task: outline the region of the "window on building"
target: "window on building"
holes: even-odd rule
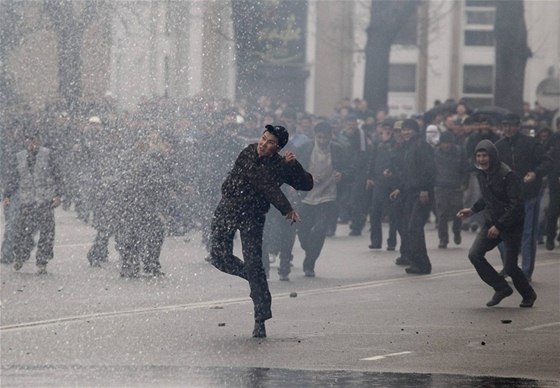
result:
[[[493,66],[477,65],[465,65],[463,68],[463,93],[468,94],[493,94]]]
[[[491,1],[471,1],[467,0],[465,8],[465,19],[464,42],[465,46],[494,46],[494,30],[495,12],[495,3]]]
[[[468,46],[490,46],[490,47],[494,46],[494,31],[487,31],[465,30],[465,45]]]
[[[418,28],[418,17],[417,13],[413,13],[406,22],[400,29],[392,44],[417,46]]]
[[[461,98],[461,100],[465,102],[469,108],[473,109],[480,108],[480,107],[493,105],[493,99],[491,98],[466,97],[465,97]]]
[[[389,71],[389,92],[416,92],[416,64],[391,64]]]

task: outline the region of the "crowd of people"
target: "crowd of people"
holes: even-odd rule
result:
[[[53,256],[54,208],[59,205],[96,229],[96,236],[86,258],[94,268],[108,260],[108,243],[113,236],[121,261],[121,277],[136,277],[143,271],[152,276],[163,276],[159,255],[165,237],[199,231],[210,254],[212,218],[221,197],[221,187],[241,150],[259,139],[268,124],[286,127],[290,139],[281,151],[293,153],[314,179],[314,189],[304,193],[283,185],[282,192],[302,217],[295,227],[285,223],[279,209],[272,208],[267,214],[263,232],[262,261],[265,272],[269,277],[271,255],[279,259],[278,279],[289,281],[296,235],[304,251],[303,272],[313,278],[325,239],[338,234],[337,225],[348,224],[350,236],[358,236],[369,228],[369,249],[400,250],[396,265],[405,265],[407,274],[428,274],[432,270],[424,235],[424,226],[430,219],[437,223],[440,250],[462,242],[461,232],[482,230],[486,221],[482,212],[463,221],[457,215],[462,208],[470,208],[482,195],[475,176],[474,154],[480,141],[488,140],[497,147],[499,160],[509,166],[523,181],[524,224],[521,237],[522,271],[530,282],[534,266],[537,244],[543,242],[549,250],[555,249],[560,205],[560,134],[549,129],[546,112],[526,106],[524,115],[505,114],[500,109],[472,110],[463,102],[445,101],[424,113],[408,117],[389,117],[386,110],[371,111],[363,99],[343,99],[329,116],[318,116],[291,108],[287,103],[261,97],[256,101],[195,98],[181,101],[159,98],[143,100],[134,113],[120,112],[109,102],[92,104],[70,113],[54,106],[37,113],[25,108],[9,114],[2,129],[2,180],[5,230],[0,261],[19,270],[32,253],[34,232],[40,232],[36,262],[40,273],[46,273],[46,265]],[[383,222],[389,224],[386,242],[383,237]]]

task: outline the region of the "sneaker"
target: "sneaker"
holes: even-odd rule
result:
[[[161,277],[165,276],[165,273],[160,270],[159,268],[155,268],[155,269],[148,271],[148,273],[150,276],[157,277]]]
[[[411,274],[416,274],[420,275],[429,274],[431,273],[431,271],[422,269],[418,267],[413,265],[405,269],[406,273]]]
[[[290,281],[289,277],[288,275],[280,274],[279,275],[279,280],[282,281]]]
[[[398,265],[410,265],[411,263],[407,258],[400,256],[402,257],[398,257],[395,261],[395,264]]]
[[[252,335],[253,338],[265,338],[266,336],[266,334],[265,321],[255,321],[254,329]]]
[[[39,275],[43,275],[47,274],[47,270],[46,269],[47,265],[48,264],[44,263],[39,264],[38,262],[37,267],[37,274]]]
[[[314,270],[306,270],[305,272],[304,270],[305,277],[315,277],[315,273]]]
[[[487,302],[486,306],[491,307],[497,305],[505,298],[513,294],[513,290],[508,286],[502,290],[496,291],[491,300]]]
[[[462,241],[461,234],[455,234],[454,237],[454,242],[456,245],[460,245]]]
[[[524,308],[528,308],[532,307],[537,298],[537,295],[533,290],[530,295],[528,297],[524,297],[521,303],[520,302],[520,307]]]
[[[23,266],[23,263],[19,261],[15,261],[13,267],[15,271],[19,271]]]

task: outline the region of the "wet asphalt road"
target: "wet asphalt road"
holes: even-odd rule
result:
[[[123,386],[268,387],[345,386],[492,387],[552,387],[560,384],[560,250],[549,252],[540,247],[533,283],[539,297],[533,309],[519,309],[520,295],[514,294],[495,308],[484,307],[493,292],[479,280],[466,257],[473,234],[465,232],[462,245],[445,250],[437,249],[437,237],[432,223],[426,226],[429,251],[435,271],[429,276],[410,276],[393,264],[395,252],[369,251],[367,237],[348,237],[346,225],[339,226],[337,237],[327,240],[314,280],[302,277],[302,253],[296,242],[294,267],[290,282],[279,282],[275,273],[277,263],[272,264],[270,285],[273,296],[273,319],[267,323],[268,339],[251,339],[252,311],[247,285],[210,267],[203,259],[205,254],[195,234],[188,243],[181,237],[167,238],[161,259],[166,278],[125,280],[118,277],[118,258],[113,249],[109,262],[101,269],[89,268],[85,255],[93,236],[93,229],[77,221],[72,214],[59,210],[57,214],[57,240],[54,259],[49,265],[49,275],[39,277],[31,261],[17,274],[7,265],[1,265],[0,352],[2,386]],[[498,267],[499,259],[493,254],[488,257]]]

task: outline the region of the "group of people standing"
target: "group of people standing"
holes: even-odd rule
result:
[[[159,254],[166,234],[182,233],[190,228],[199,229],[209,254],[206,260],[221,270],[248,280],[255,309],[254,337],[266,336],[264,322],[271,317],[268,283],[271,254],[279,254],[279,280],[289,281],[296,235],[305,254],[303,268],[304,276],[313,278],[326,238],[335,234],[338,223],[349,223],[350,236],[361,235],[369,216],[370,250],[383,248],[382,222],[389,222],[386,250],[396,250],[400,239],[398,265],[405,265],[407,274],[430,275],[432,268],[423,231],[433,211],[438,225],[439,248],[446,249],[450,239],[448,225],[451,221],[454,244],[461,244],[462,219],[482,213],[471,228],[479,232],[468,256],[483,280],[496,291],[488,306],[494,306],[513,292],[504,278],[509,275],[523,298],[521,307],[532,307],[537,295],[530,285],[535,260],[543,179],[548,181],[550,196],[546,227],[546,249],[554,249],[560,202],[559,134],[554,132],[546,142],[521,132],[521,117],[511,113],[497,121],[487,114],[440,119],[428,116],[393,121],[381,111],[374,115],[361,104],[359,109],[341,106],[331,118],[298,115],[285,107],[260,115],[257,121],[244,120],[239,109],[226,109],[212,116],[213,124],[187,132],[188,125],[196,126],[197,120],[177,120],[164,126],[141,120],[129,120],[126,126],[103,126],[100,117],[90,116],[82,131],[66,136],[67,145],[49,138],[41,145],[41,126],[35,121],[19,122],[25,148],[11,153],[3,178],[6,231],[2,248],[2,262],[12,263],[17,271],[30,256],[35,231],[40,231],[37,255],[38,274],[46,274],[46,265],[53,256],[54,230],[54,208],[62,204],[67,211],[73,204],[79,218],[96,228],[96,236],[86,258],[93,268],[108,260],[108,241],[114,236],[121,261],[121,277],[137,277],[142,270],[150,276],[162,276]],[[486,260],[484,254],[498,245],[504,264],[504,272],[498,273]],[[238,230],[241,236],[243,260],[233,255],[233,239]],[[521,269],[516,257],[522,252]]]

